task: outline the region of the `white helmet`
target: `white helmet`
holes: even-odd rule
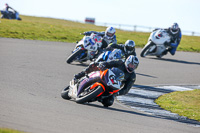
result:
[[[177,23],[173,23],[171,27],[170,28],[171,33],[173,34],[177,34],[179,31],[179,27]]]
[[[113,39],[114,36],[116,31],[113,27],[108,27],[105,32],[105,37],[110,40]]]
[[[139,61],[137,57],[132,55],[131,55],[126,59],[125,64],[125,66],[128,72],[130,73],[134,72],[134,70],[138,67],[139,63]]]

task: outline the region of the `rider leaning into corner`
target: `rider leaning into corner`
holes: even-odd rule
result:
[[[124,52],[125,58],[126,58],[131,55],[132,55],[136,56],[135,47],[135,42],[132,40],[128,40],[124,43],[126,44],[117,44],[113,43],[109,45],[106,49],[106,50],[110,50],[109,51],[114,49],[118,49],[122,50],[123,54]]]
[[[6,3],[4,9],[2,10],[7,11],[10,9],[15,10]]]
[[[125,76],[124,77],[124,81],[122,81],[123,86],[124,85],[120,91],[116,94],[109,97],[105,99],[104,100],[104,104],[106,101],[106,105],[111,106],[113,104],[114,100],[114,96],[120,95],[124,95],[127,94],[130,89],[133,85],[136,79],[135,69],[138,67],[139,63],[139,61],[137,57],[133,55],[130,55],[125,61],[121,59],[114,60],[109,62],[104,61],[99,63],[95,63],[93,62],[85,69],[81,72],[75,75],[74,77],[74,81],[77,82],[77,80],[83,77],[87,74],[93,72],[93,71],[104,70],[107,68],[117,67],[118,68],[123,71]]]
[[[172,26],[166,29],[165,29],[170,36],[171,38],[171,40],[168,44],[166,41],[165,45],[168,46],[170,46],[170,48],[165,50],[162,54],[162,55],[166,55],[168,51],[172,54],[170,55],[175,55],[176,50],[181,40],[182,35],[181,30],[179,27],[180,26],[176,23],[173,23]],[[154,30],[153,31],[159,30],[157,29],[161,29],[159,28]]]
[[[3,9],[8,15],[9,19],[11,19],[9,12],[9,9],[12,9],[12,11],[16,11],[6,3],[4,9]]]
[[[109,45],[107,44],[114,43],[116,44],[117,42],[115,32],[116,34],[116,30],[112,27],[108,27],[105,31],[106,32],[100,32],[92,31],[84,32],[83,34],[88,36],[92,34],[92,33],[96,34],[100,36],[102,36],[103,40],[102,38],[102,45],[100,49],[101,51],[104,47],[105,48]]]

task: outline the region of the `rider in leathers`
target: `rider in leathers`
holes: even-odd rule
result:
[[[178,25],[177,23],[173,23],[175,24],[171,24],[173,25],[167,29],[167,31],[170,35],[171,36],[171,40],[170,45],[171,47],[168,51],[172,54],[170,55],[174,55],[179,44],[181,40],[182,35],[181,30]]]
[[[88,36],[92,34],[92,33],[97,34],[101,36],[102,36],[103,40],[102,38],[102,42],[101,51],[104,47],[105,48],[111,43],[112,43],[116,44],[117,42],[115,32],[117,31],[112,27],[108,27],[105,32],[100,32],[92,31],[84,32],[83,34]]]
[[[123,85],[124,84],[123,88],[114,96],[119,95],[123,95],[127,94],[130,89],[133,85],[136,79],[136,75],[134,70],[136,69],[139,63],[139,61],[137,57],[132,55],[130,55],[126,60],[125,62],[121,59],[114,60],[109,62],[104,61],[99,63],[91,63],[86,69],[79,73],[74,76],[76,78],[74,78],[75,80],[79,79],[84,76],[88,73],[95,71],[98,71],[99,69],[104,70],[105,68],[109,68],[116,67],[123,71],[125,76],[124,77]],[[114,97],[113,95],[105,100],[108,100],[106,101],[108,106],[112,105],[114,101]]]
[[[164,52],[163,50],[162,56],[167,54],[168,50],[171,54],[171,55],[175,55],[176,50],[181,40],[182,36],[181,29],[180,29],[178,24],[177,23],[173,23],[171,27],[164,29],[165,30],[166,30],[169,35],[170,35],[171,39],[169,43],[166,42],[165,44],[166,46],[170,46],[170,48],[165,50]],[[155,31],[161,29],[159,28],[156,29],[152,31]]]
[[[128,40],[124,43],[126,44],[111,44],[105,49],[108,50],[112,50],[116,48],[117,49],[123,50],[122,51],[124,54],[126,59],[129,55],[133,55],[136,56],[135,47],[135,42],[132,40]]]
[[[6,3],[4,9],[3,10],[5,11],[8,18],[9,19],[11,19],[11,15],[9,11],[9,9],[12,9],[12,11],[16,11]],[[1,19],[3,16],[2,14]]]

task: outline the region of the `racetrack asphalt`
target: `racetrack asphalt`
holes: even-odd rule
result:
[[[14,39],[4,38],[0,38],[0,107],[0,127],[3,127],[15,129],[31,133],[61,133],[66,132],[75,133],[112,132],[119,133],[123,132],[130,133],[134,132],[139,133],[199,133],[199,127],[195,127],[183,122],[176,121],[162,117],[152,115],[148,113],[131,108],[116,101],[112,107],[104,108],[101,103],[95,102],[88,104],[77,104],[72,101],[63,100],[60,96],[61,90],[68,85],[74,74],[79,72],[86,67],[89,63],[83,64],[77,63],[67,64],[66,59],[70,54],[75,45],[75,44],[60,42],[54,42]],[[136,51],[140,61],[140,65],[136,71],[137,77],[135,84],[137,86],[145,86],[149,87],[162,86],[191,86],[198,86],[200,83],[200,53],[184,52],[177,51],[175,56],[167,55],[160,59],[153,57],[141,58],[139,56],[141,49],[137,48]]]

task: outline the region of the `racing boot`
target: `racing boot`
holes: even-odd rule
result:
[[[162,54],[156,57],[161,58],[168,53],[168,49],[167,49],[161,53]]]
[[[107,107],[113,105],[114,101],[114,95],[113,95],[109,96],[109,97],[102,100],[102,105],[103,103],[104,107]]]

